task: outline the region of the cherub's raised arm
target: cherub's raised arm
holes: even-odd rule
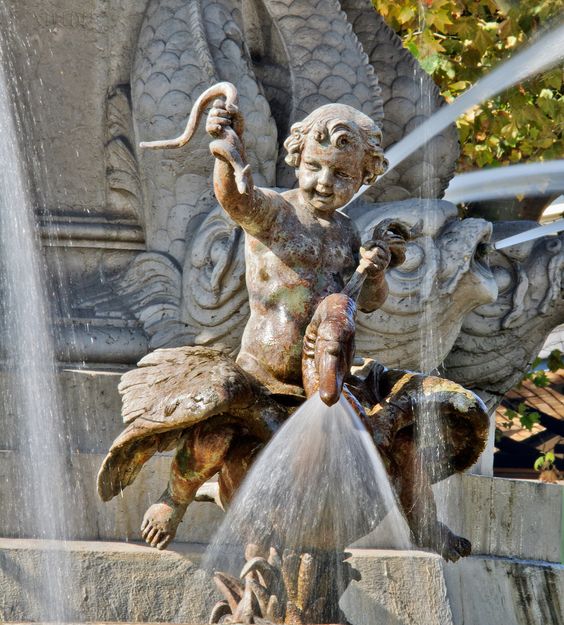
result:
[[[255,235],[268,229],[276,213],[276,192],[254,187],[249,164],[247,163],[244,145],[242,139],[244,126],[242,117],[237,107],[226,103],[221,100],[216,100],[208,115],[206,130],[215,140],[210,145],[210,150],[216,159],[213,180],[215,194],[220,204],[232,218],[248,232]]]
[[[270,225],[270,219],[275,215],[274,206],[271,207],[270,194],[265,190],[254,189],[242,139],[244,126],[242,117],[237,106],[238,98],[235,86],[228,82],[218,83],[207,89],[198,97],[190,113],[184,132],[177,138],[140,143],[141,148],[163,149],[180,148],[186,145],[192,138],[207,107],[213,101],[212,108],[207,118],[206,130],[215,140],[210,145],[210,150],[216,158],[214,173],[214,186],[216,195],[223,208],[247,231],[256,233]],[[226,100],[217,99],[220,96]]]

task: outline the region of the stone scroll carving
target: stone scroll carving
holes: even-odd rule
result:
[[[492,253],[490,259],[492,271],[499,288],[499,296],[494,303],[478,307],[465,318],[461,332],[451,352],[445,362],[446,375],[478,393],[491,411],[495,409],[505,393],[519,382],[524,372],[539,352],[549,332],[564,321],[564,300],[562,296],[562,276],[564,268],[564,235],[547,237]],[[498,240],[537,226],[535,222],[502,222],[494,228],[494,238]]]

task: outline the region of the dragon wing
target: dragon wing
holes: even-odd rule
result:
[[[98,489],[102,500],[109,500],[134,480],[143,465],[154,453],[168,449],[174,445],[184,430],[204,420],[220,414],[233,414],[250,406],[256,400],[256,390],[244,372],[232,360],[216,351],[199,347],[186,347],[155,350],[140,361],[137,368],[124,374],[118,388],[123,398],[122,415],[127,427],[114,441],[101,467],[98,478]]]

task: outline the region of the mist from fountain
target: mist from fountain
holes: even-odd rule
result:
[[[272,546],[281,554],[287,549],[295,550],[321,549],[338,553],[374,528],[388,515],[394,517],[387,523],[394,535],[389,538],[395,549],[408,549],[410,545],[409,529],[399,509],[382,460],[362,422],[344,396],[332,407],[326,406],[316,394],[301,406],[285,424],[259,456],[241,486],[204,558],[204,566],[211,570],[228,571],[238,576],[246,544],[255,544],[266,551]]]
[[[56,364],[50,312],[45,289],[43,258],[40,253],[31,199],[25,173],[25,165],[20,151],[19,138],[23,132],[12,103],[16,101],[15,85],[7,76],[11,66],[7,51],[0,48],[0,184],[0,258],[2,303],[3,371],[7,386],[2,397],[4,410],[14,418],[13,428],[17,430],[19,483],[14,485],[14,516],[20,520],[25,533],[41,539],[56,538],[60,540],[68,535],[70,493],[56,372]],[[39,563],[41,584],[35,589],[39,597],[40,619],[61,621],[65,614],[65,598],[74,591],[67,577],[59,545]]]

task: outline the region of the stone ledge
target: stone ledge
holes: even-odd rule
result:
[[[62,614],[63,620],[79,622],[120,621],[206,623],[213,603],[218,599],[211,578],[191,560],[189,550],[184,554],[172,551],[160,552],[137,544],[0,539],[0,621],[57,621],[62,616],[50,605],[48,587],[40,572],[46,571],[51,580],[53,571],[62,569],[68,573],[63,583],[67,604]]]
[[[564,488],[559,485],[545,484],[535,481],[494,478],[466,474],[454,476],[434,486],[439,519],[445,523],[456,533],[469,539],[472,543],[474,555],[491,555],[557,563],[561,563],[564,556],[563,513]],[[355,546],[370,548],[390,547],[385,519],[375,532],[358,542]]]
[[[438,485],[435,490],[439,508],[439,517],[457,533],[467,537],[473,543],[473,554],[494,555],[557,563],[561,562],[563,487],[527,481],[465,475],[454,477]],[[139,529],[145,510],[159,497],[167,483],[171,458],[163,455],[155,456],[141,471],[135,483],[110,502],[101,502],[96,491],[96,476],[104,456],[97,453],[80,453],[71,455],[71,464],[77,520],[72,530],[72,538],[78,540],[136,540],[140,538]],[[2,535],[10,537],[23,537],[33,535],[29,528],[34,524],[13,504],[15,495],[24,481],[21,456],[15,451],[0,452],[0,500],[7,503],[0,507],[0,524]],[[223,519],[223,513],[214,503],[193,503],[178,530],[176,542],[208,543]],[[381,549],[389,546],[385,520],[374,533],[360,541],[354,546]]]
[[[563,548],[564,542],[564,489],[561,485],[545,484],[537,481],[500,478],[470,475],[457,475],[437,485],[434,490],[440,516],[454,532],[466,537],[473,543],[473,554],[484,554],[558,563],[562,563],[564,556]]]
[[[47,622],[55,620],[45,603],[46,590],[38,574],[41,570],[67,569],[70,575],[65,588],[69,603],[64,615],[67,622],[144,622],[206,623],[211,607],[217,598],[209,577],[198,565],[203,549],[203,545],[186,545],[162,552],[134,543],[0,539],[0,620],[11,622]],[[342,606],[352,625],[491,625],[496,622],[508,625],[526,625],[537,624],[563,625],[564,566],[509,558],[471,557],[454,564],[447,564],[437,555],[423,552],[355,549],[352,553],[352,564],[362,573],[362,581],[353,583],[342,598]]]
[[[498,623],[505,625],[564,625],[564,566],[552,563],[510,558],[475,556],[463,560],[456,564],[445,564],[444,568],[445,580],[453,617],[453,625],[487,625]]]

